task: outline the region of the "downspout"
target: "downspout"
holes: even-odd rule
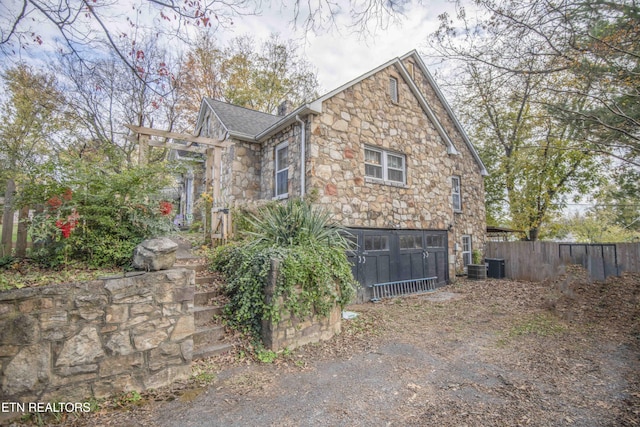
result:
[[[301,186],[301,198],[304,198],[306,191],[306,161],[305,163],[306,155],[306,125],[304,121],[300,119],[299,115],[296,115],[295,119],[301,124],[301,157],[300,161],[301,179],[300,178]]]

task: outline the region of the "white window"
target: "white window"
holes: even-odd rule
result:
[[[462,211],[461,192],[460,177],[456,176],[452,176],[452,202],[454,211],[458,212]]]
[[[463,235],[462,238],[462,253],[463,265],[466,271],[467,265],[472,264],[472,237],[469,235]]]
[[[284,198],[288,197],[288,143],[282,143],[275,148],[275,198]]]
[[[404,184],[406,175],[406,163],[404,155],[377,149],[367,147],[365,150],[365,176],[380,180]]]
[[[390,77],[389,86],[390,95],[391,99],[394,103],[398,103],[398,81],[395,77]]]

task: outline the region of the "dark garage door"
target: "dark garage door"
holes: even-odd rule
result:
[[[359,300],[368,300],[367,286],[384,283],[420,279],[428,277],[436,277],[437,286],[441,286],[447,283],[448,278],[447,259],[447,231],[411,230],[351,229],[349,231],[353,235],[352,239],[357,245],[357,249],[349,252],[348,257],[351,264],[354,276],[363,286],[359,296]]]

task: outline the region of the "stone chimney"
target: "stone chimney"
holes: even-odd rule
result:
[[[287,115],[288,111],[288,102],[289,101],[285,100],[277,107],[277,115],[282,117]]]

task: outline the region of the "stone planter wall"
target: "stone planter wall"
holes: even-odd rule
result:
[[[311,343],[328,340],[341,331],[341,311],[339,306],[335,306],[331,311],[329,316],[322,316],[315,314],[302,318],[295,317],[285,312],[281,312],[281,318],[279,322],[274,322],[263,319],[262,326],[262,340],[265,348],[274,351],[278,351],[286,348],[291,349]],[[270,303],[273,297],[278,273],[278,264],[277,260],[272,260],[272,264],[270,276],[269,284],[265,289],[265,302]]]
[[[78,401],[92,396],[101,397],[120,392],[160,387],[189,376],[192,356],[194,324],[193,309],[195,272],[184,269],[176,269],[82,283],[58,285],[13,290],[0,293],[0,367],[1,379],[0,401]]]

